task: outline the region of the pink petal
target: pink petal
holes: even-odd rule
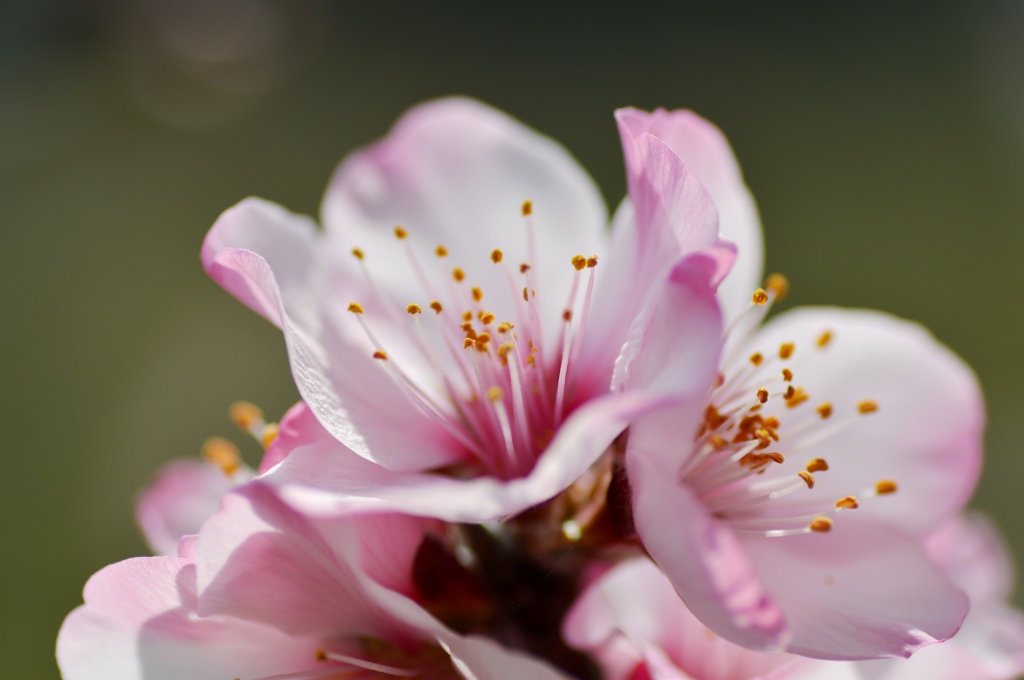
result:
[[[793,385],[805,388],[811,399],[799,407],[781,410],[780,449],[790,460],[779,469],[782,474],[792,465],[798,470],[811,458],[825,458],[830,470],[817,475],[815,489],[778,499],[778,509],[792,503],[815,502],[826,507],[839,498],[873,489],[877,480],[896,480],[898,492],[864,501],[857,513],[883,518],[915,533],[929,532],[961,509],[972,493],[980,472],[984,407],[977,380],[967,365],[920,326],[879,312],[827,308],[802,308],[783,314],[769,322],[747,347],[773,357],[782,342],[796,342]],[[821,431],[852,418],[853,422],[840,433],[794,450],[786,429],[807,419],[818,420],[814,408],[823,401],[832,403],[832,418],[816,425]],[[857,415],[858,403],[871,399],[879,405],[876,413]],[[823,351],[816,346],[816,339],[827,329],[834,336]],[[795,440],[814,441],[812,432]]]
[[[650,410],[660,403],[655,395],[621,394],[594,400],[577,409],[562,426],[529,475],[506,482],[490,477],[462,480],[435,474],[394,472],[368,462],[327,438],[322,438],[316,443],[298,447],[278,467],[262,477],[262,481],[273,487],[287,503],[303,512],[319,516],[334,516],[352,513],[394,511],[458,522],[481,522],[505,517],[547,500],[572,484],[590,467],[637,414]]]
[[[979,513],[969,513],[951,520],[928,536],[923,543],[933,563],[970,597],[973,604],[1010,599],[1016,581],[1012,556],[1005,542],[992,522]]]
[[[199,611],[201,615],[223,614],[272,626],[289,634],[328,637],[373,636],[400,641],[405,633],[359,584],[362,577],[358,554],[361,542],[359,529],[351,520],[315,525],[283,505],[269,490],[257,482],[225,497],[222,511],[208,521],[200,535],[198,571],[201,596]],[[368,518],[365,530],[373,530],[378,538],[396,531],[367,563],[380,565],[382,560],[395,560],[384,580],[396,582],[395,571],[406,574],[405,583],[409,585],[413,557],[422,537],[423,525],[420,520],[395,517],[393,526],[381,526]],[[403,522],[420,525],[419,534],[401,526]]]
[[[930,644],[947,639],[956,632],[968,610],[968,599],[933,566],[917,543],[895,529],[866,515],[855,515],[836,524],[830,533],[814,533],[777,538],[743,537],[741,542],[753,561],[761,581],[785,613],[793,637],[786,650],[797,654],[826,659],[860,659],[887,656],[907,656]]]
[[[288,410],[279,423],[278,433],[274,440],[265,452],[258,470],[259,474],[263,474],[285,459],[290,452],[296,448],[330,438],[330,436],[316,418],[305,402],[300,401]]]
[[[402,245],[393,236],[394,225],[403,225],[409,232],[409,242],[423,260],[426,277],[437,291],[444,293],[452,266],[464,269],[468,281],[484,290],[488,308],[500,318],[511,318],[519,288],[511,291],[503,269],[490,262],[491,251],[500,249],[510,267],[517,268],[521,262],[530,262],[543,318],[551,326],[559,318],[574,270],[569,262],[574,255],[598,253],[607,220],[606,208],[594,182],[563,147],[491,107],[470,99],[448,97],[417,106],[401,117],[383,140],[346,158],[333,176],[322,205],[323,224],[341,254],[356,246],[366,252],[366,264],[379,284],[402,305],[415,301],[425,305],[432,295],[411,271]],[[531,200],[536,245],[534,257],[529,254],[522,203]],[[432,253],[439,242],[447,248],[449,256],[440,262]]]
[[[168,680],[187,677],[202,680],[260,676],[316,667],[315,641],[292,638],[265,626],[224,618],[196,619],[195,566],[185,560],[169,557],[131,559],[106,567],[91,578],[85,589],[85,604],[68,614],[58,638],[56,655],[65,680]]]
[[[644,455],[644,449],[634,449],[632,440],[626,458],[632,494],[634,523],[647,551],[664,571],[687,607],[708,628],[725,639],[750,649],[765,651],[779,651],[785,647],[789,635],[783,611],[759,580],[753,564],[735,535],[726,525],[711,517],[686,486],[677,481],[674,469],[664,467],[657,457]]]
[[[135,506],[136,521],[151,549],[158,554],[171,555],[176,552],[179,540],[183,536],[198,533],[202,523],[216,512],[219,507],[222,496],[233,488],[250,480],[253,476],[252,470],[243,467],[229,477],[219,467],[196,459],[183,458],[169,462],[158,471],[148,486],[140,493]]]
[[[726,320],[731,320],[749,301],[751,293],[760,285],[763,266],[763,241],[760,221],[754,200],[743,179],[739,165],[726,138],[716,126],[689,110],[667,111],[663,109],[648,112],[626,107],[615,113],[620,126],[626,127],[633,137],[648,133],[662,140],[700,181],[710,195],[718,212],[720,234],[735,243],[738,249],[737,260],[728,277],[718,289]]]

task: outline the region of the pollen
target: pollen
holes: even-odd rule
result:
[[[759,288],[753,293],[751,300],[753,304],[759,305],[763,305],[767,303],[769,299],[768,295],[763,289]]]
[[[796,393],[796,389],[790,384],[784,394],[784,399],[791,399]]]
[[[515,324],[511,322],[505,321],[498,325],[498,332],[504,334],[515,328]]]
[[[789,359],[792,355],[795,349],[795,344],[791,342],[789,343],[781,343],[779,350],[779,357],[784,360]]]
[[[760,366],[763,361],[763,356],[760,352],[752,354],[749,358],[750,362],[755,366]]]
[[[353,248],[351,253],[356,259],[360,260],[364,260],[364,253],[361,249],[357,248]]]
[[[785,462],[785,458],[783,454],[778,452],[770,452],[762,454],[765,459],[769,460],[778,464],[781,464]]]
[[[478,287],[475,286],[471,288],[471,294],[474,301],[479,302],[483,299],[483,294],[482,290]]]
[[[408,237],[408,233],[406,229],[399,225],[396,225],[394,229],[394,233],[397,239],[402,240]]]
[[[565,309],[563,313],[562,317],[565,322],[570,322],[572,317],[572,314],[571,310]]]
[[[768,277],[765,285],[769,292],[774,293],[776,302],[783,300],[788,293],[790,286],[787,278],[781,274],[775,273]]]
[[[383,351],[378,350],[373,353],[372,358],[380,360],[387,360],[387,354]]]
[[[878,406],[876,401],[870,400],[866,400],[858,403],[858,411],[862,414],[866,414],[874,412],[878,410]]]
[[[523,216],[527,216],[531,215],[533,210],[532,205],[532,201],[527,200],[522,203],[521,210]]]
[[[819,348],[824,348],[832,341],[833,335],[831,331],[826,330],[817,339],[816,343]]]
[[[348,311],[358,314],[363,314],[364,310],[362,306],[358,303],[353,302],[348,305]]]
[[[791,382],[793,378],[793,374],[791,370],[785,367],[782,371],[783,379],[787,382]]]
[[[491,261],[495,264],[502,262],[503,258],[503,254],[500,249],[496,249],[492,251],[490,257]]]
[[[498,352],[498,356],[504,359],[506,354],[510,351],[514,349],[513,343],[504,343],[499,347]]]
[[[202,456],[206,461],[219,467],[226,476],[232,476],[241,466],[240,454],[238,448],[229,440],[219,437],[211,437],[202,446]]]
[[[406,310],[408,314],[413,315],[422,314],[422,308],[418,304],[414,303],[407,304]]]
[[[463,344],[464,350],[475,346],[476,342],[475,338],[466,337]]]
[[[791,395],[786,398],[786,406],[789,408],[794,408],[807,400],[811,397],[805,392],[803,388],[796,388]],[[789,394],[789,390],[787,390],[787,394]]]
[[[763,388],[758,389],[756,394],[758,401],[762,404],[766,403],[768,399],[769,395],[768,391]]]
[[[821,458],[816,458],[811,460],[807,463],[806,470],[809,473],[829,470],[829,466],[826,460]]]
[[[495,402],[503,399],[504,394],[501,388],[497,386],[493,386],[487,389],[487,396],[490,400]]]
[[[860,506],[855,496],[846,496],[836,501],[834,505],[835,509],[856,509]]]
[[[799,471],[797,474],[805,483],[809,489],[813,489],[815,482],[815,480],[812,474],[806,471]]]
[[[435,311],[436,314],[440,314],[443,309],[442,304],[437,301],[432,301],[429,305],[430,308]]]
[[[598,261],[598,256],[595,254],[588,258],[587,259],[586,264],[587,268],[596,268]]]
[[[264,427],[260,439],[264,449],[269,448],[271,444],[275,441],[279,432],[279,426],[275,423],[270,423]]]
[[[491,341],[491,336],[488,332],[480,333],[476,340],[478,344],[485,344]]]
[[[825,402],[820,405],[816,408],[817,413],[821,416],[822,419],[826,419],[830,417],[833,411],[832,406],[829,402]]]
[[[830,532],[833,526],[833,522],[829,517],[820,516],[815,518],[808,524],[808,528],[814,532],[825,533]]]
[[[584,256],[580,255],[576,255],[572,257],[571,262],[574,268],[579,271],[585,268],[587,264],[587,260]]]
[[[232,404],[229,408],[229,415],[232,421],[241,429],[248,430],[255,424],[263,421],[264,415],[261,409],[252,403],[244,401],[239,401]]]
[[[895,493],[897,490],[897,483],[892,480],[883,480],[875,483],[875,493],[879,495],[885,495]]]
[[[494,322],[496,318],[495,314],[491,312],[484,312],[480,314],[480,320],[484,325],[488,325]]]
[[[449,254],[447,249],[444,245],[440,244],[436,247],[435,252],[436,256],[440,258],[446,257]]]
[[[461,283],[465,279],[465,275],[464,271],[460,268],[456,268],[452,270],[452,275],[455,281]]]
[[[468,310],[462,314],[462,318],[465,322],[469,323],[473,320],[473,315],[471,311]]]

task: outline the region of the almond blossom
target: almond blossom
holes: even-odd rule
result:
[[[348,157],[337,170],[323,201],[321,232],[313,221],[258,199],[247,199],[221,216],[208,234],[201,253],[204,266],[217,283],[283,329],[294,379],[310,412],[334,440],[331,465],[290,463],[290,473],[275,476],[284,498],[308,512],[328,514],[379,504],[389,487],[391,508],[461,522],[479,522],[508,516],[552,498],[582,476],[637,414],[694,389],[702,393],[715,371],[721,328],[714,292],[736,255],[733,246],[718,235],[718,214],[709,193],[664,142],[652,135],[622,137],[629,163],[632,208],[608,235],[606,210],[594,184],[563,148],[494,110],[468,99],[445,99],[418,106],[401,118],[385,139]],[[660,388],[610,393],[611,375],[631,323],[651,301],[665,298],[683,323],[664,342],[683,348],[674,366],[665,366]],[[370,463],[371,481],[339,472],[353,454]]]
[[[565,677],[551,667],[483,638],[461,636],[447,629],[414,602],[413,561],[430,522],[401,516],[364,516],[357,520],[311,523],[287,508],[258,484],[225,497],[224,506],[197,536],[183,537],[176,556],[135,558],[104,568],[85,585],[85,604],[68,615],[58,639],[57,654],[64,680],[126,680],[188,678],[199,680],[301,680],[309,678],[367,678],[414,677],[435,680],[490,680],[530,678],[554,680]]]
[[[980,469],[984,410],[978,382],[968,367],[920,326],[877,312],[823,308],[796,309],[759,326],[768,310],[789,288],[784,278],[775,276],[752,294],[720,289],[723,307],[729,309],[719,373],[704,397],[642,416],[630,428],[626,458],[635,528],[648,553],[661,566],[693,614],[716,634],[751,649],[782,650],[824,659],[904,656],[955,633],[967,610],[967,598],[930,565],[917,541],[958,513],[973,491]],[[620,124],[636,134],[658,134],[686,161],[693,122],[690,113],[620,111]],[[643,352],[639,341],[650,326],[635,324],[615,377],[625,388],[644,389],[657,378],[659,358]],[[746,280],[760,278],[759,262],[740,259],[733,273]],[[654,325],[673,312],[654,312]]]
[[[595,580],[576,603],[563,624],[566,640],[597,657],[608,680],[1009,680],[1024,672],[1024,615],[1006,603],[1013,577],[1012,566],[1003,544],[986,521],[976,515],[952,520],[926,538],[924,545],[937,566],[972,597],[972,609],[961,631],[949,641],[928,647],[908,659],[893,659],[853,662],[815,660],[787,654],[771,654],[751,651],[724,640],[705,628],[673,595],[673,585],[651,561],[642,558],[623,562]]]

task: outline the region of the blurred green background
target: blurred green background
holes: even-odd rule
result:
[[[92,572],[110,562],[145,552],[132,521],[132,497],[162,461],[195,453],[208,435],[231,435],[255,462],[255,446],[236,435],[225,414],[230,401],[250,398],[276,419],[296,399],[279,333],[207,280],[197,260],[202,237],[219,213],[247,195],[259,195],[314,215],[331,169],[348,150],[379,137],[405,108],[426,98],[462,92],[488,101],[564,143],[594,175],[613,207],[625,191],[612,110],[621,105],[690,107],[717,123],[731,139],[762,212],[770,268],[787,273],[794,287],[786,305],[829,303],[880,308],[924,323],[975,367],[986,389],[990,412],[987,465],[975,504],[996,516],[1019,555],[1024,553],[1024,518],[1018,510],[1024,466],[1016,439],[1024,401],[1024,4],[862,3],[846,8],[758,3],[700,8],[682,3],[605,10],[594,4],[450,3],[442,4],[192,0],[37,2],[0,3],[0,392],[4,447],[0,503],[0,678],[57,678],[53,642],[63,616],[81,601],[81,587]]]

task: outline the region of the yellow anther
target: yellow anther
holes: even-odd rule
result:
[[[406,308],[407,313],[411,315],[416,315],[422,313],[422,308],[418,304],[414,303],[409,303]]]
[[[723,448],[729,444],[725,439],[718,435],[713,435],[708,439],[708,443],[712,445],[715,449],[719,449]]]
[[[317,649],[315,656],[316,656],[317,661],[325,662],[329,659],[323,649]]]
[[[456,282],[461,282],[465,279],[465,274],[463,270],[459,268],[454,268],[452,272],[453,277]]]
[[[578,254],[572,257],[571,262],[573,266],[577,271],[581,270],[586,267],[587,259],[583,256]]]
[[[523,216],[528,216],[532,214],[532,201],[527,200],[522,203],[522,208],[521,208]]]
[[[462,314],[462,319],[467,323],[472,321],[473,317],[472,311],[468,310]]]
[[[524,300],[528,302],[529,299],[528,296],[527,288],[525,286],[522,291],[522,296]]]
[[[275,423],[270,423],[265,426],[261,435],[261,442],[264,448],[269,448],[277,437],[279,432],[279,426]]]
[[[484,332],[479,334],[477,338],[477,344],[485,344],[491,341],[491,336],[488,332]]]
[[[488,325],[494,322],[496,318],[495,314],[491,312],[483,312],[480,316],[480,320],[484,325]]]
[[[503,334],[515,328],[515,323],[505,321],[498,325],[498,332]]]
[[[520,264],[519,270],[521,274],[525,274],[531,268],[529,264],[524,262]]]
[[[858,403],[858,411],[862,414],[866,414],[874,412],[878,410],[878,406],[876,401],[870,400],[866,400]]]
[[[897,483],[892,480],[883,480],[875,483],[875,493],[879,495],[885,495],[895,493],[897,490]]]
[[[483,296],[482,290],[478,287],[471,287],[471,294],[474,301],[479,302],[482,300]]]
[[[791,342],[789,343],[781,343],[779,350],[779,357],[784,360],[789,359],[792,355],[795,349],[795,344]]]
[[[787,368],[783,368],[782,373],[785,382],[791,382],[793,378],[793,374],[791,370]]]
[[[463,347],[466,349],[473,347],[476,343],[475,339],[468,337],[464,339]]]
[[[831,531],[833,526],[833,522],[830,518],[821,516],[813,519],[808,525],[808,527],[811,531],[816,532],[825,533]]]
[[[572,317],[572,311],[567,309],[562,312],[563,313],[562,317],[565,322],[570,322]]]
[[[763,356],[760,352],[752,354],[749,358],[750,362],[755,366],[760,366],[763,361]]]
[[[387,360],[387,354],[383,351],[378,350],[373,353],[372,358],[380,360]]]
[[[860,506],[855,496],[846,496],[836,501],[834,505],[835,509],[856,509]]]
[[[498,352],[499,357],[505,358],[505,354],[514,349],[513,343],[504,343],[499,347]]]
[[[396,225],[394,229],[394,233],[397,239],[402,240],[408,237],[408,231],[399,225]]]
[[[787,278],[781,274],[776,273],[769,276],[766,281],[766,286],[767,290],[775,295],[775,302],[783,300],[786,296],[789,290],[789,283]]]
[[[759,402],[763,404],[767,402],[769,395],[767,390],[763,388],[758,389],[756,395]]]
[[[436,314],[440,314],[443,309],[442,304],[437,301],[432,301],[429,305],[430,308],[435,311]]]
[[[817,339],[816,343],[819,348],[825,348],[829,344],[833,337],[832,331],[825,330]]]
[[[535,359],[533,354],[532,354],[528,356],[526,360],[526,364],[530,366],[534,366],[535,362]]]
[[[202,449],[202,456],[208,462],[217,466],[228,476],[232,476],[241,466],[240,454],[238,448],[229,440],[219,437],[211,437],[204,442]]]
[[[764,425],[766,429],[772,430],[776,429],[780,426],[780,422],[776,416],[770,416],[764,420]]]
[[[586,259],[586,264],[587,268],[593,268],[597,266],[598,260],[598,256],[595,254]]]
[[[762,289],[758,287],[753,294],[751,300],[753,304],[759,305],[763,305],[767,303],[769,299],[768,294]]]
[[[232,404],[229,408],[229,415],[232,421],[241,429],[248,430],[258,423],[262,423],[264,418],[263,413],[260,408],[249,402],[243,401],[239,401]]]
[[[816,458],[811,460],[807,463],[806,472],[811,473],[829,470],[829,466],[826,460],[821,458]]]
[[[487,397],[492,401],[498,401],[504,398],[503,392],[501,388],[497,386],[493,386],[487,389]]]
[[[436,256],[440,258],[448,256],[448,250],[444,245],[440,244],[436,247],[435,252]]]
[[[805,483],[809,489],[814,488],[815,480],[812,474],[806,471],[799,471],[797,474]]]
[[[784,399],[791,399],[796,393],[796,389],[790,384],[784,394]]]
[[[490,257],[491,261],[495,264],[502,262],[503,258],[503,254],[500,249],[496,249],[492,251]]]
[[[348,307],[348,311],[353,313],[360,314],[364,313],[363,307],[359,303],[351,302]]]
[[[805,392],[803,388],[797,388],[791,392],[793,393],[785,399],[786,405],[789,408],[794,408],[799,405],[808,400],[811,397]],[[787,390],[787,395],[790,395],[790,390]]]
[[[358,248],[353,248],[351,253],[356,259],[360,260],[364,260],[364,254],[362,250]]]
[[[832,414],[833,410],[831,404],[827,402],[820,404],[816,409],[817,413],[821,416],[822,419],[828,419]]]
[[[778,452],[770,452],[762,454],[765,459],[776,463],[781,464],[785,462],[785,458],[783,454]]]

